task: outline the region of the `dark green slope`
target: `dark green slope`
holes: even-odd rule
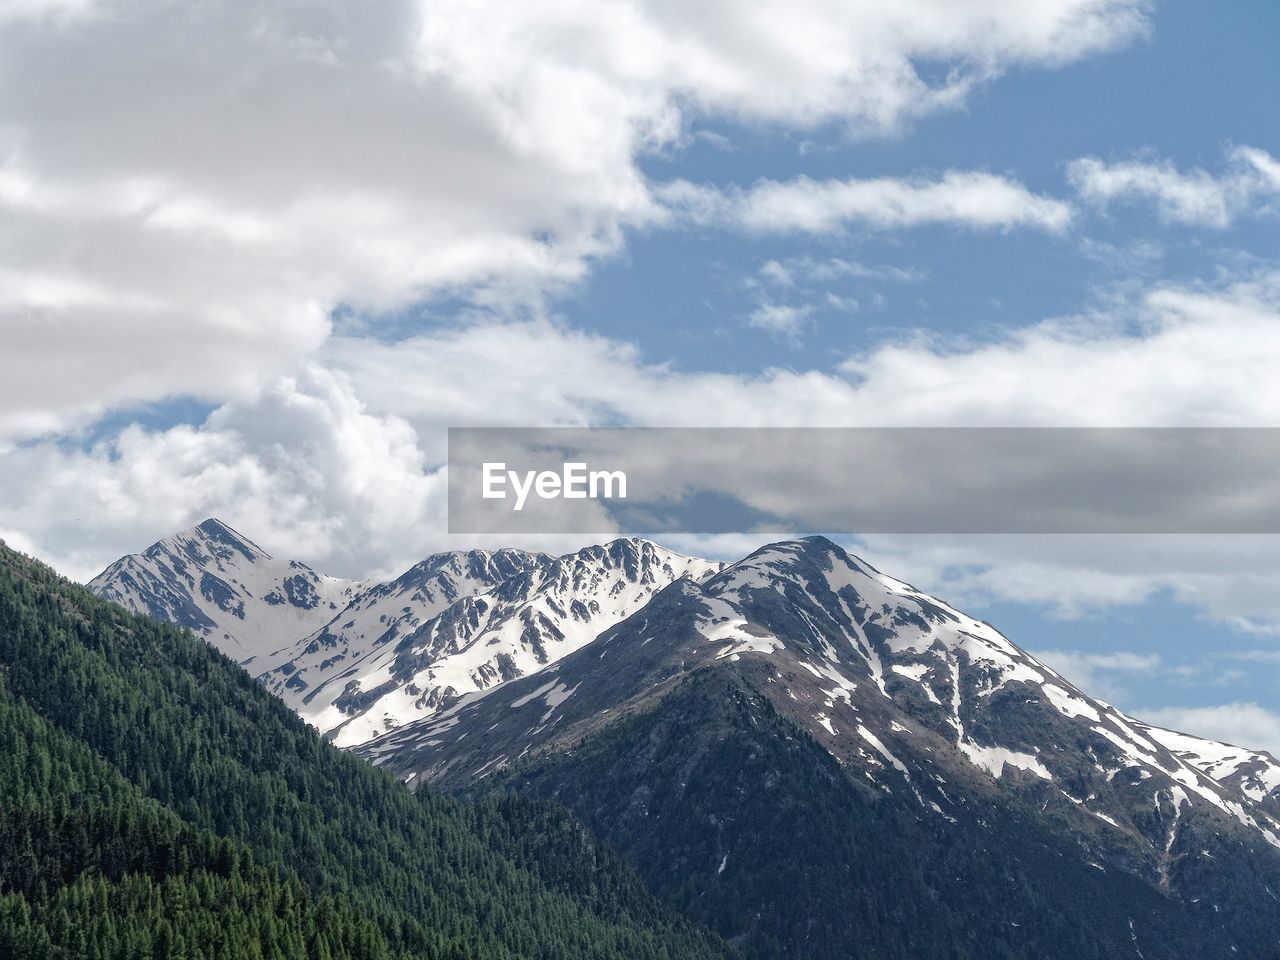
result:
[[[525,761],[483,789],[503,789],[563,802],[640,870],[651,889],[685,914],[732,940],[749,958],[991,960],[1111,960],[1122,957],[1174,960],[1280,957],[1275,917],[1232,918],[1230,931],[1210,904],[1176,903],[1125,872],[1101,869],[1012,794],[1001,804],[971,801],[955,823],[924,814],[917,802],[855,781],[825,749],[775,711],[770,701],[729,671],[710,668],[693,673],[650,709],[599,729],[575,747]]]
[[[0,957],[365,958],[696,958],[724,956],[725,948],[660,908],[635,879],[568,818],[545,806],[506,799],[470,807],[424,792],[415,796],[368,764],[328,746],[230,661],[190,635],[98,600],[47,569],[0,546]]]

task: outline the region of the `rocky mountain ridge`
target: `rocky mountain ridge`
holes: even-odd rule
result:
[[[369,584],[324,577],[297,561],[279,561],[219,520],[211,519],[111,565],[89,584],[91,590],[130,609],[188,627],[237,660],[310,723],[341,746],[354,746],[450,705],[460,697],[536,671],[589,642],[647,602],[658,591],[681,577],[700,578],[719,570],[720,564],[683,556],[640,538],[623,538],[558,558],[511,549],[434,553],[390,582]]]

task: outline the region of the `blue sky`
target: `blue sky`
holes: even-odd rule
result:
[[[1241,218],[1224,230],[1169,225],[1147,205],[1134,203],[1087,215],[1065,236],[938,226],[903,234],[853,229],[840,236],[762,241],[718,230],[638,231],[628,241],[626,254],[604,265],[560,308],[572,322],[639,343],[648,359],[696,367],[750,372],[769,365],[817,367],[913,330],[982,340],[1005,328],[1084,311],[1141,280],[1208,281],[1251,260],[1273,262],[1280,253],[1280,233],[1273,218]],[[851,139],[839,124],[798,136],[715,122],[699,126],[725,140],[696,139],[686,148],[643,161],[650,177],[745,186],[762,179],[928,176],[952,167],[1010,174],[1037,193],[1070,197],[1066,165],[1082,155],[1113,159],[1157,157],[1184,169],[1223,170],[1225,150],[1241,143],[1280,153],[1274,94],[1280,84],[1274,44],[1280,36],[1280,8],[1261,1],[1216,5],[1179,0],[1158,5],[1147,40],[1053,71],[1022,69],[976,93],[964,110],[935,116],[888,137]],[[802,338],[781,341],[766,331],[742,327],[757,302],[743,284],[767,262],[838,258],[915,275],[917,280],[855,278],[803,292],[773,291],[792,306],[815,302],[815,313]],[[820,303],[824,293],[855,299],[861,309],[845,310]],[[1131,252],[1122,261],[1103,245]]]
[[[1084,688],[1141,718],[1152,717],[1154,709],[1212,708],[1226,701],[1272,705],[1280,682],[1280,660],[1271,641],[1227,624],[1207,622],[1193,604],[1184,603],[1165,592],[1148,600],[1067,619],[1048,615],[1041,606],[1004,601],[984,607],[982,617],[1019,641]]]
[[[390,575],[432,550],[470,545],[444,534],[442,459],[446,427],[471,424],[802,425],[1280,425],[1280,125],[1275,124],[1280,8],[1269,2],[1074,0],[876,3],[721,4],[436,3],[390,0],[369,11],[345,0],[273,11],[103,0],[35,0],[0,14],[0,325],[9,346],[0,365],[0,536],[84,579],[115,557],[214,514],[270,548],[340,575]],[[870,541],[860,546],[875,563],[980,614],[1102,695],[1202,732],[1280,748],[1280,543],[1250,539]],[[751,536],[684,541],[686,549],[730,557],[752,545]]]

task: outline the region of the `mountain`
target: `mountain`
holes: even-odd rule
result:
[[[0,955],[14,960],[257,957],[291,960],[532,960],[540,957],[669,960],[726,957],[725,946],[661,908],[627,868],[556,807],[510,797],[466,806],[428,791],[415,794],[353,756],[327,744],[239,666],[187,632],[107,603],[0,544]]]
[[[361,743],[453,704],[459,697],[539,670],[579,648],[644,605],[657,591],[682,578],[698,579],[715,571],[720,565],[679,555],[642,539],[620,539],[558,558],[510,550],[436,554],[392,582],[367,589],[322,629],[268,659],[280,661],[261,676],[265,683],[310,723],[345,747]]]
[[[1181,759],[1189,763],[1218,782],[1234,787],[1268,811],[1275,817],[1280,818],[1280,761],[1267,752],[1244,749],[1230,744],[1205,739],[1145,724],[1137,723],[1150,736]]]
[[[860,943],[874,956],[1210,957],[1280,955],[1280,824],[1268,799],[1275,763],[1264,755],[1226,754],[1216,745],[1149,727],[1081,691],[990,627],[872,568],[821,537],[772,545],[700,581],[679,579],[595,641],[531,675],[480,692],[358,748],[358,752],[411,783],[475,789],[483,781],[564,802],[634,863],[656,893],[756,956],[841,957]]]
[[[299,561],[277,560],[220,520],[208,519],[191,529],[156,543],[142,553],[124,557],[109,566],[87,585],[91,591],[128,609],[189,628],[238,662],[250,661],[276,648],[286,639],[307,635],[323,626],[362,589],[364,584],[323,576]]]
[[[367,588],[326,624],[271,653],[256,665],[266,686],[306,716],[306,720],[326,732],[368,712],[368,705],[360,703],[363,684],[378,688],[384,694],[404,639],[453,605],[490,590],[545,558],[511,549],[493,552],[479,551],[433,554],[392,581]],[[387,730],[380,726],[370,736]]]
[[[494,803],[551,801],[566,806],[630,863],[650,890],[695,923],[708,925],[749,957],[1113,958],[1280,957],[1280,765],[1268,755],[1149,726],[1080,690],[989,626],[869,566],[821,537],[771,545],[728,567],[676,555],[646,541],[627,538],[559,558],[510,550],[434,554],[390,583],[367,586],[320,625],[261,643],[248,668],[308,723],[418,789],[430,784]],[[163,617],[184,607],[157,599],[151,606]]]
[[[391,582],[369,584],[325,578],[298,561],[277,561],[220,520],[213,519],[114,563],[88,584],[92,591],[129,609],[190,628],[239,661],[307,721],[341,746],[355,745],[432,714],[466,694],[533,672],[584,645],[646,603],[655,593],[683,576],[698,579],[719,570],[720,564],[683,556],[642,539],[620,539],[561,557],[512,550],[448,552],[427,557]]]

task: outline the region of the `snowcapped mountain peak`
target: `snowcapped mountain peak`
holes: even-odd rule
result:
[[[708,578],[703,585],[704,592],[711,597],[752,606],[777,604],[780,594],[788,606],[806,613],[806,623],[815,624],[814,617],[830,620],[835,632],[858,635],[867,651],[871,638],[895,654],[923,653],[927,651],[965,649],[970,658],[1010,664],[1031,659],[990,625],[963,613],[907,583],[887,575],[824,536],[816,536],[770,544]]]
[[[889,592],[905,595],[921,595],[913,587],[882,574],[868,563],[844,550],[841,546],[825,536],[816,535],[802,538],[775,542],[761,547],[743,559],[725,566],[716,576],[708,580],[708,591],[717,594],[764,588],[774,589],[786,580],[808,588],[818,581],[825,581],[833,590],[836,584],[853,586],[862,583],[874,593]]]
[[[134,611],[168,620],[202,635],[221,650],[241,662],[250,662],[280,642],[280,638],[313,631],[334,615],[364,585],[321,575],[301,561],[277,559],[226,523],[212,517],[187,530],[153,544],[142,553],[122,557],[88,583],[91,590]]]
[[[206,547],[210,553],[224,560],[230,560],[236,553],[250,563],[273,559],[263,549],[222,521],[216,518],[208,518],[180,536],[189,542],[197,542]]]
[[[142,557],[153,559],[180,557],[203,568],[220,569],[239,569],[259,562],[273,559],[265,550],[224,522],[216,518],[208,518],[196,525],[153,544],[142,553]]]
[[[368,597],[362,598],[366,606],[376,597],[404,597],[411,603],[424,604],[426,609],[437,610],[465,593],[490,588],[550,558],[542,554],[532,554],[516,549],[505,548],[494,551],[481,550],[434,553],[413,566],[394,580],[374,588]]]
[[[585,555],[598,555],[609,558],[618,563],[634,563],[641,564],[660,563],[665,564],[695,562],[705,564],[709,562],[681,554],[646,538],[636,537],[619,537],[600,545],[595,545],[584,548],[579,553]]]
[[[442,552],[428,556],[389,582],[366,585],[325,578],[299,561],[278,560],[221,519],[212,518],[111,565],[90,584],[96,592],[131,609],[189,627],[247,666],[309,721],[345,744],[373,737],[407,720],[427,715],[457,697],[539,669],[587,643],[644,604],[655,592],[684,577],[699,580],[718,571],[720,564],[684,556],[641,538],[622,538],[557,557],[510,548]]]
[[[462,696],[541,669],[595,639],[599,634],[634,612],[665,586],[685,578],[699,580],[719,570],[720,564],[686,557],[639,538],[622,538],[557,557],[512,550],[462,552],[430,556],[390,583],[370,588],[317,632],[263,660],[261,679],[306,719],[342,746],[362,742],[403,724],[430,715]]]
[[[602,545],[593,545],[556,559],[557,574],[580,576],[584,570],[613,580],[646,586],[663,585],[686,577],[699,580],[719,570],[722,565],[697,558],[687,557],[640,538],[619,538]]]

